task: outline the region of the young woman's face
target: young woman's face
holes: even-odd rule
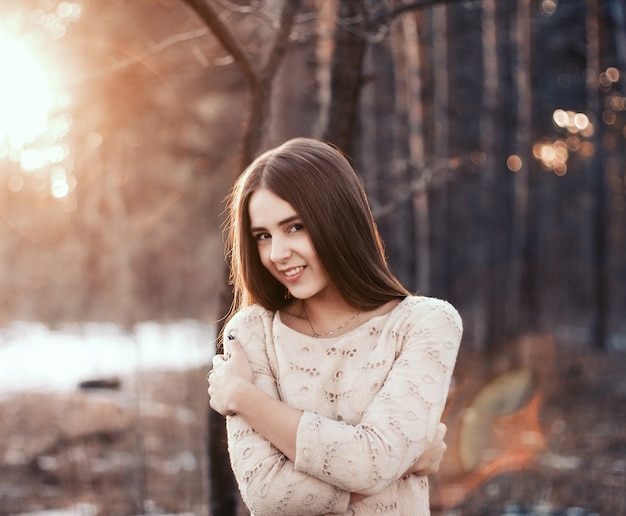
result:
[[[289,203],[266,188],[260,188],[251,195],[248,208],[249,212],[251,232],[256,241],[261,261],[271,274],[291,292],[293,296],[299,299],[307,299],[320,294],[329,289],[331,282],[317,255],[307,230],[298,214]]]

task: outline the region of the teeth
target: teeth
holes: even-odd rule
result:
[[[303,266],[299,266],[288,270],[287,271],[283,271],[283,274],[288,277],[291,277],[297,274],[302,271],[304,267]]]

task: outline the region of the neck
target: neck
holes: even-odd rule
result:
[[[341,302],[333,303],[327,301],[321,302],[317,302],[309,299],[301,301],[302,314],[306,320],[314,337],[319,337],[330,336],[350,329],[355,321],[361,313],[357,308],[353,307],[341,299]]]

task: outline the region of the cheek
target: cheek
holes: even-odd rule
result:
[[[265,268],[270,269],[271,263],[272,263],[270,257],[271,251],[270,246],[266,245],[258,245],[257,247],[260,260],[262,264]]]

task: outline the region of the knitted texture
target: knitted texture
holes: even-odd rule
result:
[[[459,314],[449,303],[433,298],[415,296],[406,298],[387,314],[375,317],[358,327],[337,337],[317,339],[302,334],[283,324],[278,313],[271,313],[258,306],[249,307],[234,315],[225,332],[234,333],[244,349],[255,375],[255,382],[263,391],[304,412],[298,428],[295,463],[289,460],[238,416],[229,416],[227,420],[231,464],[244,500],[254,515],[386,515],[419,516],[429,514],[428,478],[405,474],[433,438],[445,404],[461,338],[462,326]],[[358,503],[348,504],[351,491],[370,495]]]

